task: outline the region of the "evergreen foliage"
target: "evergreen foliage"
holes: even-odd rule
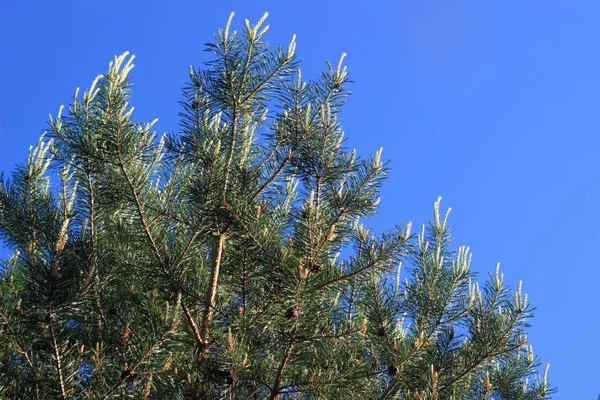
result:
[[[388,168],[379,151],[366,159],[345,148],[339,114],[348,95],[349,78],[341,56],[337,65],[329,64],[318,80],[302,81],[293,38],[286,48],[272,48],[263,40],[265,16],[237,33],[230,28],[232,13],[226,25],[205,48],[213,58],[200,69],[191,68],[189,81],[183,90],[180,133],[157,137],[152,124],[135,121],[130,104],[132,57],[118,55],[82,96],[76,92],[68,111],[49,118],[50,129],[30,151],[27,163],[0,181],[0,237],[15,253],[4,262],[0,286],[0,394],[6,399],[144,399],[547,399],[552,391],[524,336],[533,310],[520,288],[511,294],[497,270],[480,288],[470,267],[469,248],[454,248],[447,218],[435,203],[432,222],[414,236],[409,222],[376,236],[358,221],[376,214],[379,190]]]

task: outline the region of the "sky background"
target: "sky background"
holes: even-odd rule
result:
[[[254,21],[269,10],[267,41],[286,45],[294,32],[304,77],[316,77],[325,66],[326,59],[336,62],[342,52],[347,52],[346,64],[353,80],[352,95],[342,115],[349,146],[364,155],[382,147],[392,169],[381,194],[380,215],[370,222],[378,230],[411,220],[417,226],[430,220],[433,201],[442,195],[442,208],[452,207],[451,220],[458,245],[468,244],[474,253],[472,267],[484,278],[499,261],[506,281],[514,287],[520,279],[532,303],[538,307],[528,339],[542,360],[551,364],[549,376],[559,390],[553,399],[595,399],[600,389],[599,303],[600,299],[598,253],[600,241],[597,200],[600,195],[598,157],[600,122],[600,1],[555,0],[509,1],[324,1],[143,1],[2,1],[0,8],[0,169],[8,172],[26,159],[28,148],[45,128],[48,113],[55,115],[61,104],[68,105],[76,87],[85,90],[97,74],[104,72],[113,55],[128,50],[135,55],[133,104],[138,121],[159,118],[157,130],[178,131],[178,100],[190,65],[198,66],[208,58],[202,47],[224,23],[231,10],[236,10],[233,27],[241,30],[244,17]]]

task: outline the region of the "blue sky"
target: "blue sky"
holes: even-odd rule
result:
[[[499,262],[507,280],[514,288],[521,278],[532,303],[538,307],[529,338],[537,354],[551,364],[550,377],[560,390],[555,399],[595,399],[600,389],[600,360],[598,304],[600,299],[598,259],[600,219],[596,204],[600,193],[598,159],[600,107],[600,2],[569,0],[421,2],[312,0],[293,3],[278,1],[131,1],[124,4],[114,1],[40,1],[2,2],[0,12],[0,170],[9,171],[26,158],[27,150],[46,126],[47,113],[55,114],[61,104],[68,104],[75,87],[87,88],[97,74],[103,72],[113,55],[128,50],[137,56],[133,73],[135,114],[140,121],[158,118],[157,130],[176,131],[180,88],[186,79],[189,64],[197,66],[207,58],[202,49],[217,27],[222,27],[230,11],[236,10],[235,27],[240,28],[244,18],[255,20],[269,10],[269,41],[286,45],[294,32],[304,77],[317,76],[327,59],[336,61],[343,51],[354,83],[353,94],[342,116],[350,147],[356,147],[363,155],[382,146],[393,170],[382,192],[381,213],[371,222],[378,230],[391,226],[391,221],[428,222],[434,200],[442,195],[442,207],[452,207],[451,220],[458,244],[471,245],[474,269],[484,276]]]

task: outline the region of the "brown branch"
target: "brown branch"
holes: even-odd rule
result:
[[[279,388],[284,369],[289,359],[289,357],[293,348],[293,342],[290,342],[287,347],[284,355],[277,370],[274,383],[271,389],[271,394],[270,392],[269,400],[274,400],[279,399]]]
[[[184,302],[181,302],[181,306],[184,312],[187,321],[194,334],[197,344],[207,344],[207,335],[212,318],[214,297],[216,293],[216,283],[218,279],[218,275],[220,264],[221,252],[224,238],[221,234],[219,238],[218,255],[215,259],[211,273],[211,279],[205,307],[204,326],[201,334],[198,330],[197,326]],[[148,227],[136,190],[126,171],[125,167],[122,160],[119,165],[128,184],[134,198],[137,210],[147,237],[162,268],[167,275],[166,267],[163,262],[162,257]],[[183,258],[189,249],[198,232],[197,230],[190,240],[178,265],[183,261]]]
[[[263,167],[271,157],[275,154],[279,147],[279,144],[275,144],[273,148],[269,153],[254,170],[257,171],[252,177],[251,180],[255,181],[257,176],[260,171],[261,171]]]
[[[244,400],[248,400],[258,393],[258,391],[263,387],[261,386],[260,386],[257,388],[251,393],[244,398]],[[263,386],[265,385],[264,383]]]
[[[252,317],[250,321],[249,325],[252,325],[258,321],[263,314],[265,314],[268,309],[273,305],[277,298],[277,295],[273,291],[275,287],[271,286],[268,293],[264,297],[265,301],[256,313]]]
[[[225,235],[221,233],[216,237],[213,252],[213,263],[210,276],[208,291],[207,290],[206,305],[204,315],[204,320],[202,330],[200,336],[202,342],[207,342],[208,333],[209,333],[213,315],[213,304],[215,300],[220,267],[222,255],[223,246],[225,239]]]
[[[48,298],[47,320],[55,358],[55,366],[59,380],[60,392],[60,399],[66,400],[66,394],[63,375],[61,358],[53,325],[54,313],[54,298],[57,280],[59,279],[59,257],[66,243],[66,234],[68,223],[68,219],[65,219],[58,238],[50,263],[50,288]]]
[[[198,329],[197,325],[193,319],[190,312],[183,302],[182,300],[181,305],[182,309],[189,326],[192,330],[196,344],[199,346],[203,346],[205,343],[202,338]]]
[[[55,358],[55,365],[57,370],[57,374],[59,379],[60,391],[61,393],[59,398],[63,400],[67,398],[66,393],[63,376],[61,358],[60,354],[60,350],[57,343],[52,320],[53,319],[51,315],[49,315],[49,331],[51,336]]]
[[[398,381],[394,381],[383,394],[379,399],[380,400],[386,400],[390,394],[394,391],[395,391],[397,384],[398,386]]]
[[[300,299],[302,284],[301,278],[296,284],[295,305],[297,312],[294,322],[294,326],[291,332],[286,350],[282,358],[276,374],[269,398],[269,400],[279,400],[280,385],[284,370],[289,360],[293,348],[296,341],[299,324],[301,305],[302,305]]]

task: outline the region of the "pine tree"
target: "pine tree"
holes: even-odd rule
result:
[[[241,34],[230,28],[233,13],[206,49],[212,57],[201,69],[190,68],[189,81],[182,91],[180,132],[157,137],[152,124],[135,121],[130,103],[132,58],[126,53],[115,58],[82,96],[77,91],[67,112],[50,117],[49,129],[29,152],[28,161],[0,183],[0,237],[15,253],[4,262],[0,284],[0,393],[6,399],[107,399],[111,398],[200,399],[547,399],[552,392],[525,335],[533,309],[519,287],[512,295],[498,270],[480,287],[470,267],[471,254],[467,247],[454,247],[447,217],[435,202],[432,221],[415,236],[408,222],[377,236],[359,222],[376,213],[379,190],[388,169],[380,151],[364,159],[345,147],[339,115],[348,94],[349,77],[342,57],[316,80],[302,81],[293,38],[286,48],[273,48],[264,41],[266,13],[254,26],[246,20]]]

